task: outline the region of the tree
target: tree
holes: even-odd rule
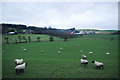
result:
[[[40,37],[37,37],[37,41],[40,42]]]
[[[113,41],[113,38],[111,38],[111,41]]]
[[[9,38],[7,37],[3,38],[6,40],[6,44],[9,44]]]
[[[65,43],[66,42],[68,38],[66,36],[64,39]]]
[[[31,42],[31,38],[32,37],[28,36],[28,41]]]
[[[21,42],[21,36],[20,35],[18,36],[19,42],[20,44]]]
[[[23,38],[25,41],[25,43],[27,43],[27,39],[24,35]]]
[[[54,41],[54,39],[51,35],[49,39],[51,40],[49,41]]]
[[[16,45],[18,43],[16,38],[15,41]]]

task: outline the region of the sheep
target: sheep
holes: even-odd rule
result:
[[[25,61],[22,59],[15,59],[15,64],[18,65],[23,63]]]
[[[58,51],[58,55],[59,54],[62,52]]]
[[[89,54],[92,54],[94,52],[89,52]]]
[[[25,47],[23,50],[24,51],[26,51]]]
[[[88,60],[82,59],[80,59],[81,65],[84,64],[86,66],[88,64]]]
[[[61,51],[63,51],[63,48],[60,48]]]
[[[106,54],[110,54],[108,51]]]
[[[23,47],[20,48],[24,51],[25,51],[28,50]]]
[[[92,61],[93,64],[94,62],[94,64],[97,69],[102,69],[100,68],[104,69],[103,63],[95,61]]]
[[[80,52],[82,53],[84,51],[81,50]]]
[[[19,72],[24,72],[24,70],[27,65],[27,63],[23,63],[23,64],[18,65],[15,67],[16,73],[17,74],[21,73]]]
[[[82,55],[84,60],[85,59],[88,57],[86,55]]]
[[[40,51],[43,53],[45,51]]]

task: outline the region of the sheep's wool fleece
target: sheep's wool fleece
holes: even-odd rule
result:
[[[15,69],[24,69],[25,67],[25,63],[22,64],[17,66],[16,65]]]
[[[84,63],[89,62],[86,60],[81,59],[81,62]]]
[[[103,63],[95,61],[95,65],[98,66],[104,65],[103,64]]]

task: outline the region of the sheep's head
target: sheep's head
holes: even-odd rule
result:
[[[95,63],[95,61],[92,61],[92,63]]]

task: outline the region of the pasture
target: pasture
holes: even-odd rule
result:
[[[68,41],[64,42],[63,39],[58,38],[54,38],[55,40],[54,42],[50,42],[49,40],[49,36],[47,35],[31,35],[33,39],[34,42],[17,44],[3,44],[2,46],[2,50],[6,52],[4,53],[2,53],[2,71],[3,69],[2,77],[5,78],[118,78],[118,36],[116,35],[87,35],[79,38],[69,39]],[[14,60],[17,58],[23,58],[28,65],[25,70],[25,72],[18,75],[16,75],[14,67],[15,67]],[[100,69],[95,69],[94,65],[90,62],[93,60],[95,60],[100,61],[104,63],[104,69],[98,70]],[[87,56],[87,60],[89,61],[88,66],[82,66],[80,62],[80,57],[81,59],[83,54]],[[35,42],[35,36],[41,36],[41,38],[42,42]],[[64,49],[60,54],[56,53],[59,51],[59,48],[63,48]],[[16,38],[16,35],[9,35],[9,37]],[[27,49],[26,51],[23,51],[21,48],[23,47]],[[91,50],[93,53],[94,54],[88,54]],[[115,38],[111,41],[111,37]],[[109,52],[110,54],[108,55],[105,53]],[[80,51],[81,50],[84,52],[80,53]],[[75,44],[79,44],[81,46],[79,46]],[[44,53],[41,53],[41,51],[44,51]],[[28,36],[30,35],[26,35],[24,36]],[[6,36],[5,34],[3,37],[3,39],[5,35]]]

